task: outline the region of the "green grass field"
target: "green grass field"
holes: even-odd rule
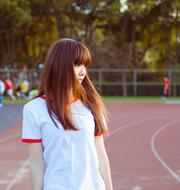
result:
[[[23,98],[23,100],[21,99],[11,100],[10,98],[6,97],[4,97],[4,104],[24,104],[28,102],[28,100],[24,100]]]
[[[166,101],[161,97],[119,97],[117,96],[111,97],[107,96],[109,97],[103,97],[104,102],[110,103],[114,102],[127,103],[163,103]],[[171,100],[180,101],[180,97],[171,97],[166,100]]]
[[[160,97],[121,97],[115,96],[111,97],[109,96],[105,96],[107,97],[103,97],[103,101],[106,103],[164,103],[164,100]],[[15,100],[14,101],[9,98],[5,97],[4,100],[4,104],[24,104],[28,102],[28,100],[17,99]],[[172,97],[167,100],[169,100],[180,101],[180,97]]]

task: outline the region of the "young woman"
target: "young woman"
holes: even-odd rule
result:
[[[103,137],[108,131],[105,119],[106,115],[105,108],[100,97],[88,77],[86,69],[91,63],[91,58],[90,53],[87,47],[78,41],[71,39],[61,39],[54,44],[50,49],[47,55],[38,97],[32,100],[24,106],[23,117],[23,122],[22,141],[29,143],[30,163],[30,168],[32,176],[32,190],[112,190],[112,184],[109,163],[104,144]]]

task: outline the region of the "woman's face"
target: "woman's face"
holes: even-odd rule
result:
[[[76,77],[80,83],[82,82],[86,74],[86,67],[83,65],[78,65],[80,66],[77,65],[73,67],[75,68],[74,69]]]

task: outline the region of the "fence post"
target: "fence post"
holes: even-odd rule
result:
[[[102,96],[102,69],[98,69],[98,81],[99,79],[98,84],[100,93]]]
[[[136,96],[137,96],[137,69],[134,69],[133,72],[133,95]]]

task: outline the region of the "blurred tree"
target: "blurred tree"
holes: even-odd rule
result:
[[[64,1],[54,0],[0,0],[0,37],[1,41],[0,50],[0,67],[8,66],[15,67],[20,67],[25,63],[30,67],[34,67],[38,64],[43,62],[47,50],[52,43],[59,38],[66,37],[74,38],[82,41],[90,46],[93,56],[93,67],[114,68],[162,68],[171,67],[175,68],[179,62],[178,52],[179,48],[179,27],[180,17],[179,13],[180,7],[180,0],[90,0],[68,0]],[[126,76],[122,79],[126,82]]]
[[[0,66],[14,66],[15,62],[17,59],[17,49],[19,42],[21,39],[23,31],[21,29],[31,20],[31,16],[28,7],[28,3],[25,1],[21,1],[5,0],[1,0],[0,3],[0,42],[1,40],[0,47]]]

